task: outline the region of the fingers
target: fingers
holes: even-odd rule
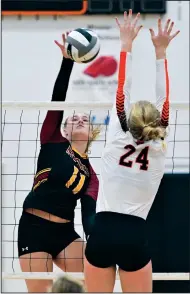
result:
[[[127,16],[127,12],[125,10],[124,15],[124,24],[127,24],[127,18],[128,20]],[[116,22],[118,27],[119,27],[120,29],[121,25],[117,17],[115,17]]]
[[[127,13],[125,10],[124,15],[124,19],[125,23],[130,24],[131,24],[132,18],[132,8],[131,10],[130,8],[129,13],[127,18]]]
[[[137,27],[136,30],[136,36],[142,28],[144,26],[141,25]]]
[[[164,30],[165,34],[168,30],[168,28],[171,20],[169,19],[168,19],[165,25]]]
[[[115,19],[118,26],[120,29],[120,23],[117,17]]]
[[[63,45],[65,45],[66,39],[65,34],[62,34]]]
[[[160,17],[158,20],[158,33],[161,34],[162,32],[162,25]]]
[[[171,22],[171,19],[168,19],[165,25],[164,29],[164,33],[168,35],[170,35],[172,31],[174,26],[174,22]],[[160,17],[158,20],[158,34],[162,34],[162,25]],[[171,36],[171,39],[175,38],[179,33],[181,31],[177,31],[176,33]],[[150,29],[151,35],[153,38],[155,35],[152,29]]]
[[[130,8],[129,13],[127,17],[127,13],[125,10],[124,15],[124,25],[127,24],[131,24],[132,20],[132,8],[131,10]],[[140,13],[137,13],[137,14],[134,20],[133,25],[135,27],[140,17]],[[117,17],[115,19],[117,24],[120,29],[121,25]]]
[[[67,31],[66,33],[66,37],[68,37],[68,35],[69,35],[71,31]]]
[[[60,43],[56,40],[54,40],[55,44],[60,48],[63,53],[65,49],[66,38],[68,37],[68,36],[70,32],[71,31],[67,31],[65,34],[62,34],[62,41],[63,43],[62,44]]]
[[[174,23],[173,21],[169,27],[168,32],[168,34],[170,34],[173,28],[174,24]]]
[[[61,49],[62,49],[63,45],[58,42],[59,41],[54,40],[55,44]]]
[[[124,13],[124,23],[127,24],[128,19],[126,10]]]
[[[177,32],[172,35],[171,34],[170,40],[174,39],[180,32],[179,29]]]
[[[155,37],[155,33],[154,30],[150,28],[149,30],[151,35],[151,38],[154,38]]]
[[[140,17],[140,13],[138,13],[135,18],[133,24],[134,28],[135,27]]]

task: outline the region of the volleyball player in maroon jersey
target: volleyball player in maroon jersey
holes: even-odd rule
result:
[[[91,124],[89,115],[83,113],[77,114],[67,118],[62,133],[61,128],[63,116],[63,111],[48,111],[41,130],[40,141],[41,139],[41,147],[38,159],[37,170],[31,191],[27,196],[24,202],[22,215],[19,223],[18,236],[18,246],[19,258],[22,271],[27,272],[52,272],[54,263],[64,271],[71,272],[83,272],[83,262],[84,242],[74,229],[74,211],[79,198],[81,202],[82,222],[85,235],[89,236],[95,213],[98,188],[98,180],[96,175],[92,168],[87,155],[87,151],[90,143],[96,136],[98,132]],[[52,101],[65,101],[70,76],[73,66],[73,61],[70,59],[65,50],[65,36],[63,33],[63,44],[56,43],[61,49],[63,56],[62,65],[53,89]],[[46,292],[47,287],[51,286],[52,280],[26,280],[27,287],[29,292]]]

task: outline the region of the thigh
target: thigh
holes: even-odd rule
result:
[[[85,247],[85,243],[81,238],[77,238],[76,240],[71,243],[54,258],[54,263],[65,272],[82,272],[83,270],[84,253]]]
[[[113,266],[113,267],[102,268],[96,267],[92,265],[85,259],[84,265],[85,283],[87,291],[87,292],[91,292],[95,293],[100,292],[106,292],[110,293],[113,292],[114,287],[115,283],[116,267]]]
[[[19,259],[21,268],[23,272],[52,272],[53,266],[52,257],[49,253],[43,252],[36,252],[32,253],[21,255]]]
[[[51,255],[45,252],[34,252],[36,253],[31,253],[20,256],[19,260],[22,272],[52,272],[53,270],[53,264]],[[27,286],[28,292],[36,292],[34,293],[40,292],[47,292],[47,289],[52,286],[52,280],[40,280],[26,279],[25,281]]]
[[[31,214],[23,212],[23,213],[19,222],[18,233],[18,251],[19,257],[32,253],[39,252],[45,252],[51,254],[50,246],[51,234],[50,230],[49,230],[47,225],[48,221],[44,220],[43,219]]]
[[[130,272],[125,271],[121,269],[119,269],[119,273],[122,290],[125,294],[126,292],[133,293],[148,293],[152,292],[152,264],[150,260],[145,266],[140,269],[136,271]]]

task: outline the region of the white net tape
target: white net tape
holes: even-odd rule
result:
[[[85,102],[81,101],[73,102],[59,102],[53,101],[55,102],[49,101],[45,102],[43,101],[39,102],[39,101],[26,102],[20,101],[22,102],[16,101],[6,101],[8,102],[3,102],[2,105],[3,109],[28,109],[59,110],[70,110],[74,111],[75,108],[78,111],[83,111],[100,110],[104,109],[105,110],[110,110],[112,106],[113,105],[109,102],[100,102],[102,103],[96,102]],[[189,108],[189,103],[187,102],[175,102],[171,104],[171,110],[188,110]]]
[[[17,235],[18,223],[22,210],[22,204],[28,192],[30,191],[36,167],[36,162],[40,147],[39,136],[42,123],[47,110],[65,110],[64,121],[67,116],[77,112],[87,112],[92,116],[95,124],[101,124],[102,130],[100,137],[93,144],[89,156],[91,162],[98,176],[101,153],[104,147],[106,141],[107,119],[112,106],[110,103],[91,103],[79,102],[75,103],[69,102],[3,102],[2,107],[2,161],[3,163],[2,172],[2,263],[3,279],[55,279],[60,272],[48,273],[21,273],[18,260],[17,245]],[[189,172],[189,103],[174,103],[171,105],[170,124],[170,131],[166,164],[166,172],[174,173],[177,172]],[[189,280],[189,273],[154,273],[153,280]],[[76,231],[84,238],[80,215],[80,203],[76,208],[75,227]],[[79,278],[83,278],[83,273],[72,273],[72,275]]]
[[[32,272],[26,273],[28,272],[25,272],[21,274],[15,274],[5,273],[4,272],[2,277],[5,279],[33,279],[50,280],[57,279],[60,275],[61,274],[55,273],[41,273],[37,272],[37,273]],[[190,280],[190,273],[154,273],[153,276],[153,280]],[[84,274],[82,273],[68,273],[70,274],[75,278],[80,279],[84,279]],[[119,280],[119,276],[117,274],[116,279]]]

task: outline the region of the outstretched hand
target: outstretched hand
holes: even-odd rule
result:
[[[54,41],[57,46],[61,49],[62,55],[66,58],[72,59],[71,58],[67,53],[67,51],[65,47],[66,39],[68,35],[70,32],[66,32],[66,34],[62,34],[62,42],[63,40],[62,44],[55,40],[56,41]]]
[[[132,9],[131,10],[130,8],[129,13],[127,16],[127,12],[124,12],[124,22],[121,24],[118,19],[119,18],[116,18],[116,22],[120,31],[120,39],[122,44],[126,44],[129,42],[133,42],[134,38],[135,39],[139,32],[142,27],[142,24],[141,26],[137,26],[137,23],[140,17],[140,13],[138,13],[134,19],[133,21],[132,18]]]
[[[162,27],[162,23],[160,17],[158,20],[158,32],[157,36],[152,28],[151,27],[150,32],[152,41],[155,48],[156,49],[161,49],[159,48],[166,49],[171,41],[172,40],[178,35],[180,31],[179,30],[176,32],[172,34],[171,35],[173,28],[174,24],[175,23],[170,21],[172,20],[168,19],[164,27],[164,30]]]

